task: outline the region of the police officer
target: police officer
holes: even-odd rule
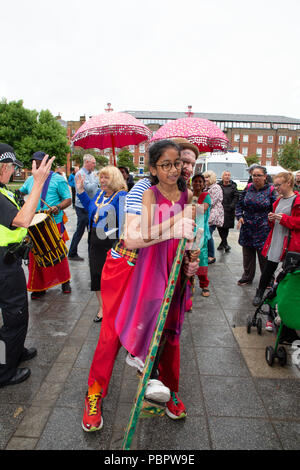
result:
[[[0,306],[2,310],[3,324],[0,330],[0,386],[19,384],[30,376],[30,369],[18,367],[19,363],[33,358],[37,353],[35,348],[28,349],[24,347],[28,324],[28,307],[26,281],[22,265],[21,243],[27,232],[27,228],[30,224],[35,213],[36,209],[44,183],[50,171],[51,165],[55,157],[49,160],[47,155],[38,170],[34,161],[32,167],[32,172],[34,179],[34,186],[32,191],[24,205],[20,206],[15,194],[7,189],[6,185],[9,181],[16,167],[23,167],[22,163],[17,159],[13,148],[5,143],[0,143]]]

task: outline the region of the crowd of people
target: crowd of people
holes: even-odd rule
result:
[[[15,167],[23,166],[10,145],[0,144],[0,228],[1,232],[0,259],[0,304],[4,323],[0,330],[0,340],[5,343],[6,357],[5,365],[0,363],[0,386],[18,384],[30,376],[30,369],[19,367],[20,362],[36,356],[36,348],[28,349],[24,347],[28,323],[27,291],[31,293],[31,300],[42,300],[48,289],[61,284],[62,294],[71,294],[71,279],[69,263],[84,260],[78,253],[78,246],[87,228],[88,234],[87,248],[90,272],[91,291],[95,292],[98,300],[98,311],[93,321],[102,323],[89,374],[81,428],[88,432],[99,430],[103,427],[102,404],[107,394],[115,361],[120,348],[124,347],[127,352],[126,362],[142,371],[170,275],[179,240],[184,237],[189,241],[182,259],[182,267],[178,274],[166,321],[145,394],[145,399],[149,406],[163,404],[168,417],[175,420],[185,418],[187,410],[179,395],[180,361],[180,336],[185,314],[192,306],[194,282],[197,275],[202,297],[210,296],[209,265],[216,263],[214,235],[216,227],[221,240],[217,250],[230,254],[231,248],[228,242],[229,230],[236,226],[240,230],[238,241],[242,248],[243,272],[238,282],[240,287],[253,283],[258,258],[261,275],[253,302],[254,307],[260,303],[267,288],[272,284],[275,272],[288,250],[300,252],[300,171],[295,178],[291,172],[278,173],[270,182],[265,167],[256,165],[249,168],[249,181],[242,193],[238,191],[229,171],[224,171],[219,182],[213,171],[192,175],[199,152],[198,148],[183,138],[163,140],[149,146],[149,176],[134,182],[127,168],[108,165],[95,174],[96,159],[90,154],[84,155],[82,168],[73,168],[68,180],[50,168],[55,157],[50,159],[43,151],[37,151],[32,156],[32,174],[20,188],[20,194],[27,195],[26,202],[20,200],[6,187]],[[65,209],[72,205],[76,213],[77,226],[71,241],[68,255],[60,255],[48,265],[40,265],[30,244],[27,286],[22,265],[23,253],[19,249],[37,211],[45,213],[53,220],[54,228],[64,243],[68,240]],[[195,247],[198,229],[201,225],[201,243]],[[265,329],[272,330],[272,319],[268,319]]]

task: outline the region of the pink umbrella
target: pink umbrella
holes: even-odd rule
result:
[[[76,145],[86,149],[98,148],[99,149],[112,148],[114,159],[114,164],[116,167],[115,148],[121,148],[130,145],[137,145],[140,143],[150,139],[152,133],[148,127],[147,127],[130,114],[118,112],[108,112],[91,117],[80,127],[72,138],[72,142]]]
[[[163,139],[170,139],[174,137],[180,137],[185,138],[197,146],[200,152],[211,152],[215,150],[219,150],[226,151],[229,146],[229,141],[225,135],[220,129],[219,127],[209,120],[197,118],[188,117],[170,121],[155,132],[150,142],[152,142]]]

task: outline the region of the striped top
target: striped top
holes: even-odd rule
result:
[[[133,187],[127,195],[125,200],[125,204],[124,213],[139,215],[141,215],[142,211],[142,200],[144,192],[152,186],[148,178],[144,178],[134,185]],[[125,257],[128,261],[133,262],[137,259],[137,250],[129,250],[124,247],[124,242],[121,236],[119,241],[114,248],[111,249],[111,254],[112,258],[118,258]]]

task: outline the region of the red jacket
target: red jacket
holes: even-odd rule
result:
[[[292,209],[290,216],[285,214],[284,213],[279,223],[291,230],[290,231],[291,237],[288,244],[288,235],[285,239],[283,245],[282,258],[286,251],[300,252],[300,194],[295,190],[296,197]],[[268,222],[271,226],[271,230],[269,234],[262,250],[262,255],[266,257],[270,246],[273,233],[274,226],[274,222]],[[279,202],[280,198],[278,198],[273,205],[273,211],[274,213]]]

